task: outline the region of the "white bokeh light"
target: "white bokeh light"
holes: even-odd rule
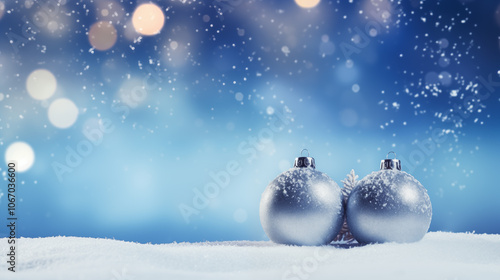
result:
[[[246,221],[248,216],[247,211],[241,208],[238,209],[234,211],[236,212],[233,213],[233,217],[236,222],[238,223],[242,223]]]
[[[357,84],[353,84],[352,89],[353,92],[355,93],[359,92],[360,88],[361,87]]]
[[[170,48],[169,50],[163,53],[163,59],[169,66],[174,67],[183,67],[186,63],[187,62],[190,55],[190,53],[189,44],[182,41],[175,40],[168,43],[168,45]]]
[[[100,0],[95,2],[96,13],[99,20],[110,22],[118,25],[124,18],[125,14],[125,10],[121,4],[117,1],[113,0]]]
[[[449,72],[443,71],[438,76],[441,84],[445,86],[449,86],[452,84],[453,78],[452,80],[452,76]]]
[[[441,38],[443,39],[438,40],[438,44],[440,48],[444,49],[448,47],[449,45],[449,41],[445,38]]]
[[[134,27],[137,32],[143,35],[150,36],[155,35],[159,33],[163,27],[165,19],[161,8],[154,4],[150,3],[140,5],[134,12],[132,18],[132,23]]]
[[[26,81],[26,88],[30,96],[35,99],[40,100],[44,100],[49,98],[55,93],[57,86],[57,81],[54,75],[49,71],[45,69],[38,69],[32,72],[31,72]]]
[[[295,0],[296,3],[299,7],[304,8],[313,8],[317,6],[320,2],[320,0]]]
[[[54,32],[58,30],[59,29],[59,25],[57,21],[50,21],[47,25],[47,29],[51,32],[53,33]]]
[[[176,50],[178,47],[178,43],[176,41],[172,41],[171,43],[170,41],[170,47],[172,50]]]
[[[132,78],[125,80],[120,87],[117,93],[119,100],[131,108],[136,108],[143,104],[147,98],[148,92],[146,88],[146,84],[144,80],[138,78],[132,77]]]
[[[235,99],[238,101],[242,101],[244,97],[243,93],[239,92],[238,91],[235,95]]]
[[[273,107],[269,106],[266,108],[266,113],[269,115],[273,115],[274,113],[275,112]]]
[[[378,21],[379,22],[387,24],[391,23],[394,18],[396,18],[395,14],[398,12],[393,9],[397,6],[392,2],[388,0],[365,0],[362,7],[363,12],[364,10],[363,16],[368,16],[369,19]]]
[[[19,141],[20,142],[15,142],[8,146],[5,153],[5,158],[6,164],[15,161],[16,165],[16,171],[20,172],[24,172],[30,169],[34,163],[35,159],[35,155],[33,150],[31,146],[25,142]]]
[[[34,0],[26,0],[24,3],[24,7],[27,9],[29,9],[33,6],[34,2]]]
[[[51,103],[48,109],[48,116],[49,120],[53,126],[63,129],[71,127],[76,121],[78,117],[78,109],[76,105],[70,100],[66,98],[61,98],[56,100]]]

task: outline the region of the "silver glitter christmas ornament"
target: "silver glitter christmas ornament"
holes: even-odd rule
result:
[[[421,240],[428,230],[431,222],[432,210],[430,199],[425,188],[412,176],[405,172],[401,171],[401,163],[397,158],[381,160],[381,170],[368,175],[359,182],[349,196],[346,207],[347,223],[351,232],[359,243],[406,242],[415,242]]]
[[[301,157],[295,159],[294,167],[282,173],[270,183],[262,195],[260,206],[260,219],[264,230],[269,238],[276,243],[296,245],[323,245],[328,244],[333,240],[340,230],[343,222],[343,212],[342,195],[340,187],[326,174],[315,170],[315,162],[313,157]]]

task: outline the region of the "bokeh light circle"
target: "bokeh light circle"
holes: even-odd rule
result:
[[[353,92],[355,93],[359,92],[360,88],[361,87],[357,84],[353,84],[352,89]]]
[[[450,59],[447,57],[443,57],[445,56],[441,57],[440,57],[438,62],[439,66],[444,67],[442,68],[449,66],[450,62]]]
[[[15,142],[8,146],[5,153],[5,159],[7,165],[9,163],[15,160],[16,164],[16,171],[21,172],[27,171],[31,168],[34,163],[35,159],[35,155],[32,147],[28,144],[19,140],[18,142]]]
[[[5,5],[3,1],[0,1],[0,20],[3,16],[5,11]]]
[[[44,100],[49,98],[55,93],[57,86],[57,82],[55,76],[49,71],[45,69],[38,69],[32,72],[31,72],[26,81],[26,88],[30,96],[35,99],[40,100]]]
[[[27,0],[24,2],[24,6],[26,9],[30,9],[34,4],[34,0]]]
[[[170,44],[170,48],[173,50],[176,50],[178,47],[178,42],[174,41],[173,40]]]
[[[246,221],[248,216],[247,211],[243,209],[239,208],[233,213],[233,217],[236,222],[238,223],[242,223]]]
[[[47,27],[50,32],[54,32],[58,30],[59,26],[58,22],[53,20],[51,21],[47,24]]]
[[[90,44],[96,49],[102,51],[107,50],[113,47],[117,40],[117,31],[115,27],[110,22],[104,21],[100,21],[93,24],[90,28],[88,36]]]
[[[150,36],[155,35],[159,33],[163,27],[165,18],[161,8],[154,4],[149,3],[147,4],[143,4],[136,8],[133,14],[132,21],[135,30],[139,33],[143,35]]]
[[[438,43],[440,47],[441,48],[443,49],[448,47],[449,45],[449,41],[445,38],[443,38],[439,40]]]
[[[244,96],[241,92],[237,92],[235,95],[235,99],[238,101],[242,101],[244,97]]]
[[[299,7],[304,8],[313,8],[317,6],[320,2],[320,0],[295,0],[296,3]]]
[[[438,76],[438,77],[440,81],[441,85],[446,86],[450,86],[452,83],[452,76],[449,72],[443,71]]]
[[[439,83],[440,81],[440,79],[438,73],[431,71],[432,72],[428,72],[425,76],[425,81],[427,85],[435,85]]]
[[[269,115],[273,115],[274,113],[275,112],[273,107],[269,106],[266,108],[266,113]]]
[[[76,105],[70,100],[66,98],[60,98],[51,103],[48,109],[48,116],[49,120],[53,126],[63,129],[71,127],[76,121],[78,116],[78,109]]]

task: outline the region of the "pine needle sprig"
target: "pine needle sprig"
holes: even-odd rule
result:
[[[354,170],[352,169],[345,179],[341,181],[343,184],[342,193],[343,195],[344,205],[346,205],[348,197],[357,184],[358,175],[356,175]],[[344,215],[344,219],[342,227],[339,233],[334,240],[336,242],[352,243],[356,241],[349,229],[345,216]]]

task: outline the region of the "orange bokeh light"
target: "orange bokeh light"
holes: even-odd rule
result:
[[[143,4],[136,8],[133,14],[132,21],[135,30],[139,33],[143,35],[150,36],[155,35],[159,33],[163,27],[165,18],[161,8],[154,4],[148,3],[150,4]]]
[[[112,48],[116,42],[117,38],[117,31],[114,26],[110,23],[105,21],[100,21],[95,23],[90,27],[89,35],[89,42],[95,49],[103,51]]]

